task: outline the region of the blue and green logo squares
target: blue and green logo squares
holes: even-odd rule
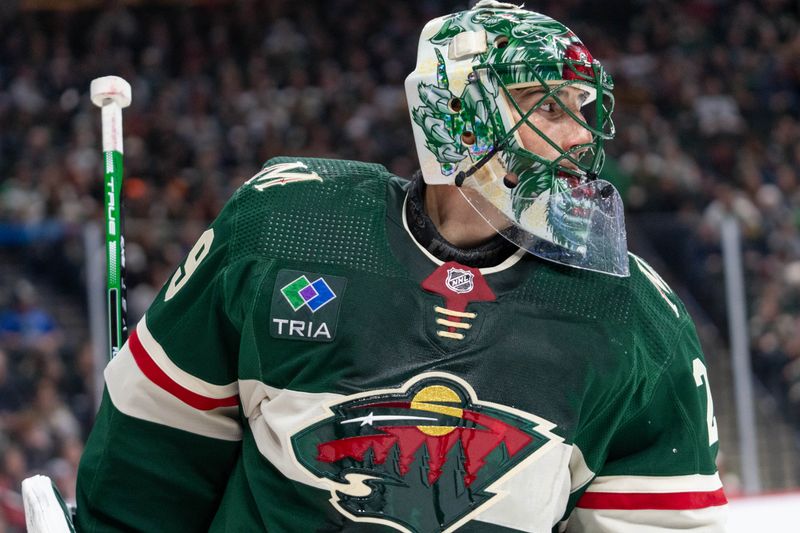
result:
[[[314,313],[331,301],[336,298],[336,295],[322,276],[311,283],[306,276],[302,275],[280,289],[281,292],[294,311],[297,311],[305,305]]]
[[[270,302],[269,321],[270,335],[274,338],[290,340],[318,342],[332,342],[336,336],[340,306],[344,302],[347,283],[347,278],[327,274],[284,269],[277,271]]]

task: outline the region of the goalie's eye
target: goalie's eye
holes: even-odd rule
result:
[[[539,104],[545,95],[545,91],[539,88],[527,88],[523,89],[512,90],[512,96],[519,108],[520,114],[524,114]]]
[[[563,111],[559,105],[552,99],[546,99],[536,110],[548,118],[557,118]]]

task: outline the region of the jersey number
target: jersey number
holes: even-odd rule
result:
[[[212,228],[205,231],[200,237],[189,253],[185,263],[177,269],[170,282],[165,295],[164,302],[168,301],[175,296],[180,289],[184,286],[202,261],[208,254],[214,238],[214,232]]]
[[[693,359],[693,374],[695,383],[697,387],[705,386],[706,390],[707,406],[706,418],[708,434],[709,447],[718,441],[718,432],[717,423],[714,414],[713,402],[709,385],[708,384],[707,370],[700,358]]]

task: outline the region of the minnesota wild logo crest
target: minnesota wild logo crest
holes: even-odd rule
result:
[[[563,439],[552,433],[555,424],[513,408],[479,400],[471,386],[457,376],[436,372],[418,376],[397,389],[380,390],[348,397],[326,407],[326,416],[297,431],[291,438],[293,454],[304,471],[330,489],[332,506],[353,521],[380,524],[411,533],[454,531],[504,496],[503,484],[527,464],[534,461]]]

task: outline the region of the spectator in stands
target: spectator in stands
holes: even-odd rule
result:
[[[0,443],[0,532],[5,527],[8,533],[25,532],[25,520],[21,497],[17,492],[22,480],[28,475],[27,465],[24,453],[19,446],[7,443]]]
[[[24,406],[25,395],[24,386],[19,377],[9,367],[9,360],[6,351],[0,348],[0,430],[4,430],[7,415],[17,412]]]
[[[18,349],[35,348],[46,353],[55,353],[61,341],[61,332],[51,315],[38,304],[38,295],[32,283],[25,279],[19,279],[14,287],[11,299],[11,305],[0,313],[0,345],[9,349]]]

